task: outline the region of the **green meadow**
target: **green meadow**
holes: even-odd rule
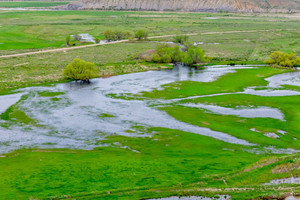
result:
[[[300,118],[299,95],[291,96],[258,96],[241,93],[249,87],[267,88],[268,83],[265,79],[272,76],[294,71],[286,69],[261,66],[253,69],[238,69],[226,74],[211,82],[177,81],[163,85],[162,88],[136,94],[110,95],[111,99],[126,99],[130,101],[158,102],[160,111],[181,122],[222,132],[257,145],[249,146],[233,144],[198,134],[160,127],[134,127],[144,134],[152,134],[152,137],[129,137],[111,134],[96,143],[100,145],[92,150],[70,149],[55,149],[23,148],[0,156],[0,199],[112,199],[129,200],[191,195],[202,196],[229,195],[234,199],[262,199],[267,196],[277,198],[285,196],[289,192],[300,194],[300,188],[298,184],[265,185],[272,180],[300,176],[300,153],[286,154],[282,152],[276,155],[266,148],[300,150]],[[300,25],[298,15],[268,15],[216,13],[129,12],[107,11],[0,11],[0,55],[5,55],[65,47],[65,36],[86,33],[104,40],[103,31],[109,29],[135,32],[140,29],[149,30],[149,36],[198,33],[189,37],[193,42],[203,42],[197,46],[206,50],[206,54],[212,58],[212,64],[261,64],[272,51],[294,52],[300,56]],[[52,86],[57,83],[64,83],[70,81],[62,76],[62,69],[75,58],[80,58],[90,62],[94,62],[99,72],[99,77],[107,77],[151,70],[168,70],[174,67],[169,64],[160,64],[145,62],[138,59],[140,54],[156,48],[157,44],[150,41],[173,41],[171,37],[141,41],[135,41],[57,52],[5,58],[0,58],[0,95],[15,93],[14,89],[35,86]],[[182,106],[187,103],[212,105],[235,109],[248,107],[255,108],[262,106],[280,109],[284,116],[284,120],[269,118],[249,118],[232,115],[222,115],[202,109]],[[24,97],[0,115],[0,127],[8,129],[17,125],[32,127],[42,127],[39,121],[21,109]],[[58,104],[64,94],[63,92],[39,92],[37,96],[50,99]],[[0,7],[13,7],[12,3],[22,7],[41,7],[37,2],[0,2]],[[267,137],[265,133],[276,132],[284,129],[287,133],[277,138]],[[99,118],[113,119],[117,116],[107,113],[98,113]],[[281,88],[300,92],[300,87],[296,86],[285,85]],[[55,2],[43,2],[44,6],[55,6]],[[214,94],[222,94],[214,96],[202,96]],[[190,99],[181,98],[194,97]]]

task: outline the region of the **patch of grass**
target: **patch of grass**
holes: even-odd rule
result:
[[[25,112],[21,110],[18,109],[20,108],[16,105],[12,105],[14,106],[9,107],[5,112],[0,115],[0,119],[13,122],[17,122],[29,125],[33,125],[33,126],[37,125],[37,124],[36,120],[33,119],[28,116],[27,116]]]
[[[256,69],[237,69],[235,73],[229,73],[212,82],[202,82],[182,81],[172,83],[164,85],[162,91],[161,89],[148,92],[144,92],[138,96],[142,96],[148,98],[158,98],[167,99],[182,98],[192,96],[208,95],[211,94],[222,93],[239,92],[243,91],[245,87],[256,86],[266,86],[268,82],[263,79],[280,73],[289,72],[289,70],[283,69],[274,69],[270,67],[259,67]]]
[[[101,118],[111,118],[116,117],[114,115],[107,113],[103,113],[98,116]]]
[[[0,197],[4,198],[13,195],[19,198],[27,198],[31,196],[37,198],[45,198],[51,196],[59,197],[65,195],[76,198],[88,194],[92,194],[92,190],[98,193],[114,192],[130,190],[141,190],[159,187],[169,187],[173,185],[181,184],[186,185],[190,183],[201,181],[203,176],[207,177],[223,176],[227,173],[234,173],[250,164],[259,160],[262,156],[241,151],[239,146],[218,141],[207,137],[176,131],[175,136],[173,130],[163,129],[148,130],[157,132],[153,138],[131,138],[119,136],[112,136],[101,143],[110,144],[117,142],[124,146],[128,146],[132,149],[139,151],[139,153],[126,149],[107,147],[99,147],[93,151],[65,150],[61,153],[50,150],[29,150],[21,151],[12,154],[8,154],[6,158],[0,158],[1,174],[0,186],[3,190]],[[223,148],[236,149],[239,153],[228,151],[224,151]],[[18,164],[22,161],[22,165]]]
[[[40,95],[38,96],[45,97],[53,97],[65,94],[64,92],[54,92],[48,91],[45,91],[37,93]]]

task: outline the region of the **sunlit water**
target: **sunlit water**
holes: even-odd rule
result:
[[[101,78],[92,80],[92,84],[82,84],[78,82],[59,84],[53,87],[34,87],[22,89],[19,94],[0,96],[0,112],[4,112],[10,106],[14,104],[20,99],[23,94],[27,97],[17,103],[19,109],[23,111],[31,118],[36,119],[38,126],[26,125],[19,123],[10,124],[8,128],[0,127],[0,153],[8,152],[16,149],[33,147],[34,148],[60,148],[83,149],[92,149],[102,144],[98,143],[107,136],[116,134],[133,137],[144,137],[151,136],[153,133],[141,129],[140,127],[160,127],[179,130],[207,136],[230,143],[245,145],[255,145],[227,134],[196,126],[176,120],[164,112],[157,109],[155,100],[129,100],[111,97],[111,94],[118,95],[127,93],[134,94],[144,91],[151,91],[154,89],[160,89],[162,85],[174,82],[187,80],[203,82],[210,82],[215,80],[226,73],[233,73],[235,69],[241,68],[250,70],[254,67],[242,66],[229,67],[227,66],[217,66],[205,68],[204,70],[198,70],[181,66],[176,66],[173,70],[153,71],[116,76],[109,78]],[[279,110],[265,107],[256,109],[263,109],[255,116],[255,112],[246,109],[237,111],[231,110],[227,110],[221,107],[210,107],[210,109],[221,114],[228,112],[244,117],[270,117],[283,120],[284,116]],[[64,92],[64,94],[54,97],[43,97],[38,94],[43,91]],[[3,120],[0,123],[4,124],[8,122]],[[266,113],[262,114],[264,110]]]

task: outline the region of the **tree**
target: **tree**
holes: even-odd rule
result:
[[[114,33],[116,40],[121,40],[125,37],[125,33],[121,31],[115,31]]]
[[[198,63],[202,63],[207,61],[205,57],[204,58],[205,52],[205,50],[202,50],[202,49],[198,47],[193,46],[188,49],[188,50],[185,54],[184,59],[183,57],[183,61],[186,65],[190,66],[194,65]]]
[[[65,69],[64,68],[63,75],[66,77],[71,79],[85,81],[85,82],[89,82],[90,79],[93,78],[97,77],[98,73],[94,63],[84,61],[84,60],[77,58],[75,58],[70,64],[69,63]]]
[[[178,63],[182,62],[182,61],[184,54],[181,50],[179,46],[177,46],[171,49],[171,58],[173,63]]]
[[[132,37],[132,33],[131,33],[127,31],[128,32],[118,31],[107,30],[103,32],[103,34],[105,37],[107,41],[114,41],[121,40],[125,38],[129,38]]]
[[[295,55],[297,54],[293,53],[289,54],[280,52],[278,51],[274,51],[270,56],[270,58],[265,61],[265,63],[270,65],[277,66],[285,67],[290,68],[295,67],[299,65],[300,65],[300,58]]]
[[[116,38],[114,32],[111,30],[107,30],[103,32],[103,34],[105,37],[107,41],[112,41],[116,40]]]
[[[139,31],[135,32],[135,38],[137,38],[139,40],[145,39],[143,40],[147,39],[148,35],[148,32],[144,30],[137,30]]]

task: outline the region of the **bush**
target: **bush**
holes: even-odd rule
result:
[[[278,66],[290,68],[295,67],[299,65],[300,65],[300,58],[295,55],[297,54],[291,53],[292,54],[283,53],[278,51],[275,51],[270,55],[270,59],[266,60],[265,63],[268,64],[276,66]]]
[[[162,45],[157,47],[155,53],[152,58],[152,61],[158,63],[171,63],[172,61],[172,48],[169,47],[165,45]]]
[[[75,58],[70,64],[69,63],[65,69],[64,68],[63,75],[66,77],[75,80],[79,80],[87,82],[89,82],[90,79],[93,78],[97,77],[98,73],[94,63],[88,62],[85,61],[78,58]]]
[[[135,38],[137,38],[139,40],[145,39],[144,40],[148,38],[148,32],[144,30],[137,30],[139,31],[135,32]]]
[[[99,38],[95,38],[95,43],[98,44],[100,43],[100,39]]]
[[[107,30],[105,31],[104,31],[103,35],[104,35],[107,41],[114,41],[121,40],[126,38],[130,38],[132,37],[132,33],[131,33],[127,31],[128,32],[118,31]]]
[[[152,57],[152,62],[159,63],[183,63],[189,66],[196,65],[194,64],[206,62],[210,60],[209,58],[204,56],[206,52],[198,47],[190,47],[188,51],[183,53],[179,46],[174,47],[162,46],[158,46],[155,52]]]
[[[171,54],[172,62],[174,63],[178,63],[182,62],[182,60],[184,56],[184,54],[181,50],[179,46],[177,46],[171,49]]]
[[[187,40],[185,41],[184,41],[182,45],[183,45],[183,51],[186,52],[192,47],[194,46],[193,42],[189,41],[191,40]]]
[[[202,48],[196,47],[193,46],[192,48],[191,46],[185,54],[184,59],[183,57],[183,62],[187,65],[191,66],[192,65],[196,65],[194,64],[206,62],[206,60],[204,56],[205,54],[205,50],[200,49]]]
[[[180,37],[180,35],[176,35],[173,39],[174,44],[175,43],[178,43],[182,45],[184,45],[185,42],[188,41],[188,36],[181,35]]]
[[[103,32],[103,34],[107,41],[114,41],[116,38],[114,32],[111,30],[107,30]]]
[[[70,44],[71,38],[69,34],[66,38],[66,46],[70,46]]]

